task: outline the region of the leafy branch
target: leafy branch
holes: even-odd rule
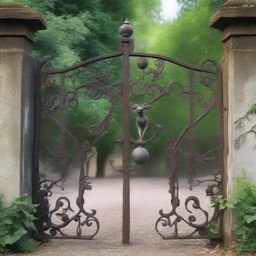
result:
[[[0,253],[4,253],[9,251],[22,252],[30,252],[35,251],[34,241],[27,236],[30,230],[36,230],[34,223],[35,217],[32,215],[35,213],[37,205],[32,204],[30,197],[27,195],[23,195],[14,200],[10,206],[6,207],[4,203],[3,195],[0,195]]]
[[[232,194],[229,198],[225,198],[221,195],[217,195],[214,199],[212,206],[218,205],[220,210],[234,209],[235,219],[233,231],[237,238],[236,249],[239,253],[256,253],[256,239],[255,241],[256,233],[256,184],[253,184],[250,179],[246,175],[244,171],[240,177],[236,179],[235,184],[235,188]]]

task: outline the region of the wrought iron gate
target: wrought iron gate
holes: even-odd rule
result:
[[[102,134],[107,130],[112,118],[114,109],[118,106],[121,98],[122,112],[122,139],[117,142],[122,145],[123,153],[123,243],[128,245],[130,237],[130,168],[131,157],[134,162],[141,164],[150,156],[145,146],[155,139],[161,137],[161,125],[155,125],[155,133],[149,139],[144,137],[149,127],[149,119],[144,112],[149,111],[160,100],[166,97],[173,96],[188,106],[188,123],[176,134],[176,138],[169,139],[167,153],[169,161],[169,190],[171,203],[169,212],[159,211],[160,215],[156,220],[155,229],[163,239],[184,238],[221,237],[220,227],[214,233],[211,229],[221,226],[221,214],[217,205],[213,205],[211,210],[202,208],[200,198],[192,194],[181,200],[179,193],[180,189],[178,175],[179,166],[184,161],[187,165],[180,168],[186,169],[191,191],[195,187],[206,184],[205,197],[212,198],[222,192],[222,132],[216,138],[218,147],[213,149],[209,147],[206,151],[199,153],[196,148],[197,132],[195,127],[214,111],[218,119],[219,131],[223,130],[220,112],[221,106],[220,80],[221,71],[214,61],[206,60],[198,67],[189,65],[168,57],[154,54],[133,52],[133,41],[130,37],[134,31],[127,20],[120,28],[121,37],[117,52],[92,58],[62,69],[54,69],[50,62],[43,62],[39,68],[40,72],[39,79],[40,88],[37,93],[37,113],[39,117],[36,124],[36,137],[35,152],[40,147],[41,154],[40,161],[51,162],[50,168],[56,169],[61,175],[57,178],[39,177],[39,152],[36,152],[37,157],[34,162],[38,163],[34,177],[34,202],[39,202],[38,221],[39,235],[46,239],[53,237],[92,239],[99,230],[100,224],[95,210],[85,211],[84,193],[92,189],[88,173],[88,164],[94,154],[94,148]],[[108,111],[99,123],[89,125],[89,139],[84,142],[79,141],[69,128],[67,122],[70,111],[76,111],[83,102],[84,96],[93,101],[104,98],[109,105]],[[63,196],[56,198],[54,205],[50,206],[48,200],[55,193],[54,188],[62,189],[74,157],[79,163],[79,178],[76,202],[77,210],[73,209],[70,198]],[[120,57],[122,77],[120,82],[113,82],[113,72],[106,71],[100,72],[100,65],[90,69],[90,64],[97,64],[104,60],[112,59]],[[171,81],[163,84],[162,78],[168,63],[183,70],[188,74],[188,78],[182,77],[183,82]],[[209,168],[213,172],[203,179],[197,177],[197,171],[206,163],[211,163]],[[71,236],[63,231],[71,223],[76,223],[75,235]],[[138,139],[132,139],[130,135],[130,125],[136,125],[138,132]],[[132,59],[136,59],[136,78],[132,77],[130,73]],[[136,109],[136,124],[130,123],[131,109]],[[185,225],[189,227],[188,231],[180,233],[179,225]],[[50,131],[55,133],[49,141],[46,136]],[[186,214],[179,213],[179,209],[183,204]],[[44,134],[44,142],[39,140],[40,134]],[[136,146],[131,154],[131,144]],[[88,124],[82,124],[85,130]],[[172,128],[164,127],[168,131]],[[198,220],[196,213],[200,216]]]

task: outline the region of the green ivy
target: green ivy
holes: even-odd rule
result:
[[[36,230],[34,223],[35,217],[32,215],[35,213],[37,205],[32,204],[30,197],[27,195],[23,195],[14,200],[13,201],[10,206],[5,206],[4,201],[3,195],[0,195],[0,253],[5,253],[9,251],[20,252],[30,252],[35,251],[36,248],[33,240],[28,238],[28,232],[31,230]]]
[[[247,114],[256,114],[256,104],[253,104],[250,108]]]
[[[214,205],[218,204],[219,209],[224,210],[229,208],[234,209],[235,217],[235,221],[233,231],[237,238],[236,250],[240,253],[256,253],[256,191],[256,184],[252,183],[250,179],[246,175],[244,171],[241,176],[235,181],[235,187],[233,192],[230,198],[226,199],[221,195],[217,195],[214,200]]]

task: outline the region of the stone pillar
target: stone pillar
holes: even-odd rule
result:
[[[251,116],[249,120],[242,118],[248,111],[252,105],[256,103],[256,0],[229,0],[221,6],[221,8],[210,18],[210,25],[214,28],[221,30],[221,40],[224,44],[224,55],[222,59],[223,77],[223,95],[224,131],[224,192],[226,196],[230,195],[234,188],[233,184],[235,179],[245,170],[249,177],[256,182],[256,153],[255,149],[256,141],[255,135],[251,134],[246,134],[256,123],[255,117]],[[232,239],[232,228],[233,218],[232,211],[227,211],[224,215],[224,227],[223,231],[225,244],[229,245]]]
[[[36,31],[46,28],[46,24],[41,14],[20,4],[12,2],[2,2],[0,5],[0,98],[0,108],[1,112],[0,117],[0,193],[4,195],[7,202],[9,202],[20,194],[27,193],[31,195],[32,156],[33,136],[33,93],[35,74],[35,62],[31,54],[31,45],[34,41],[34,35]]]

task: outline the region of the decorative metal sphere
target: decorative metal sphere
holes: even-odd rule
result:
[[[129,19],[126,19],[123,25],[119,28],[119,32],[123,37],[127,37],[127,38],[131,36],[133,33],[133,29],[128,20]]]
[[[140,164],[142,164],[146,162],[149,158],[149,151],[148,153],[147,149],[144,148],[140,146],[136,148],[132,151],[132,159],[135,163]]]
[[[140,58],[139,60],[138,58],[137,64],[138,68],[143,69],[147,68],[148,64],[148,60],[145,58]]]

